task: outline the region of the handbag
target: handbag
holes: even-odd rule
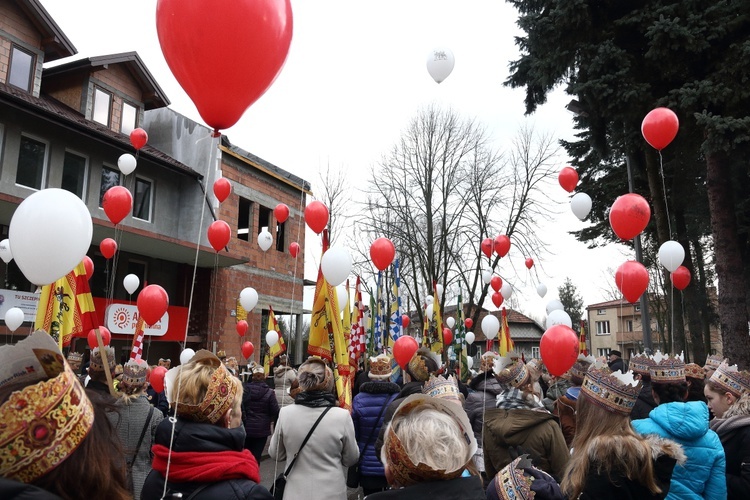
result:
[[[313,432],[327,412],[332,408],[329,406],[323,411],[314,424],[303,441],[299,449],[296,453],[284,472],[279,475],[275,480],[270,490],[275,500],[281,500],[283,499],[287,478],[300,453],[311,436]]]
[[[137,457],[140,448],[151,421],[154,410],[154,406],[150,405],[148,415],[143,428],[140,434],[135,450],[132,455],[126,459],[127,473],[127,479],[129,488],[132,492],[134,488],[132,478],[132,468]]]
[[[349,488],[356,488],[359,486],[361,474],[361,465],[364,454],[367,448],[370,444],[375,433],[375,427],[373,427],[367,440],[366,440],[358,461],[356,465],[348,468],[346,480],[346,486]],[[381,419],[386,408],[396,397],[391,397],[386,399],[385,405],[383,405],[377,418],[376,423],[381,422]]]

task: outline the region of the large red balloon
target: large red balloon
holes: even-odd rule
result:
[[[491,257],[493,250],[494,243],[492,238],[486,238],[482,240],[481,245],[481,250],[484,255],[489,258]]]
[[[640,263],[636,261],[626,261],[617,268],[615,275],[616,285],[628,302],[633,303],[637,302],[641,296],[647,289],[649,281],[649,277],[648,270]]]
[[[510,238],[506,235],[498,235],[494,240],[494,249],[497,254],[501,257],[503,257],[508,254],[511,246],[511,242]]]
[[[163,366],[156,366],[151,372],[149,379],[149,382],[152,388],[158,393],[164,392],[164,386],[165,376],[167,372],[167,368]]]
[[[108,346],[111,341],[111,333],[106,327],[100,326],[99,328],[100,334],[102,338],[102,342],[104,346]],[[87,341],[90,348],[93,349],[99,346],[97,338],[95,329],[91,329],[87,335]]]
[[[86,272],[87,279],[90,280],[93,274],[94,270],[94,264],[92,259],[88,256],[84,256],[83,261],[83,262]]]
[[[418,349],[418,342],[412,337],[407,335],[403,335],[394,342],[393,349],[393,354],[399,366],[404,369]]]
[[[577,186],[579,179],[577,171],[571,167],[566,166],[559,172],[558,177],[558,181],[562,188],[568,192],[573,192]]]
[[[380,237],[373,242],[370,248],[370,253],[371,259],[377,269],[381,271],[385,270],[393,261],[395,257],[395,247],[390,239],[384,237]]]
[[[494,292],[492,296],[492,301],[495,306],[499,308],[502,304],[504,300],[504,298],[500,292]]]
[[[254,346],[251,341],[247,341],[243,343],[241,348],[243,356],[247,359],[249,359],[252,355],[254,351]]]
[[[526,265],[527,269],[531,269],[531,266],[532,268],[534,264],[534,260],[531,258],[526,258],[525,263],[525,267]]]
[[[137,298],[137,308],[140,315],[144,320],[147,325],[151,326],[157,323],[167,311],[169,304],[169,300],[167,292],[159,285],[152,284],[147,286],[142,289]]]
[[[689,284],[691,280],[691,274],[689,270],[684,266],[679,266],[675,271],[670,274],[671,280],[674,286],[679,290],[684,290]]]
[[[205,122],[215,130],[227,129],[236,123],[248,107],[254,103],[271,85],[280,71],[288,52],[292,36],[292,13],[290,0],[236,0],[219,4],[202,0],[158,0],[156,10],[157,33],[163,54],[174,76],[192,100]]]
[[[221,203],[227,199],[231,193],[232,188],[231,183],[228,179],[222,177],[218,179],[214,182],[213,189],[215,195],[218,201]]]
[[[410,319],[409,315],[405,314],[403,314],[402,317],[402,326],[404,329],[408,328],[408,327],[410,323]]]
[[[327,207],[322,202],[315,200],[305,207],[304,215],[306,224],[317,234],[320,234],[325,228],[328,222],[329,216],[329,212]]]
[[[289,251],[292,257],[295,258],[298,256],[300,249],[300,245],[296,242],[292,242],[289,246]]]
[[[473,326],[473,321],[471,318],[467,318],[466,320],[465,318],[464,324],[466,328],[467,329],[471,329]]]
[[[661,150],[670,144],[677,135],[679,127],[679,120],[676,114],[671,110],[665,107],[661,107],[652,110],[644,117],[641,128],[643,136],[648,143],[657,150]]]
[[[290,213],[289,208],[286,204],[280,203],[274,209],[274,216],[279,223],[284,223],[288,218]]]
[[[217,220],[210,225],[207,231],[207,236],[210,243],[216,252],[220,251],[223,248],[229,243],[231,236],[231,229],[228,223],[221,220]]]
[[[542,359],[550,374],[556,376],[561,376],[575,364],[579,353],[579,340],[577,335],[571,328],[566,325],[554,325],[544,333],[540,342],[540,352]]]
[[[133,207],[133,197],[129,190],[123,186],[113,186],[106,191],[102,200],[102,207],[110,221],[114,224],[121,222],[131,211]]]
[[[136,150],[140,150],[147,143],[148,139],[148,135],[144,129],[140,128],[135,128],[130,134],[130,141],[133,146]]]
[[[451,330],[451,329],[447,327],[443,329],[443,342],[445,346],[450,346],[448,345],[452,344],[453,338],[453,334]]]
[[[237,322],[236,326],[236,330],[238,334],[240,337],[244,336],[247,331],[249,327],[249,326],[246,320],[241,320]]]
[[[106,238],[102,240],[99,247],[102,254],[107,260],[113,257],[117,250],[117,243],[111,238]]]
[[[490,279],[490,284],[492,288],[495,292],[499,292],[502,286],[502,279],[498,276],[492,276],[491,281]]]
[[[630,193],[618,197],[613,204],[609,213],[609,218],[610,224],[613,230],[618,237],[624,240],[631,240],[641,233],[649,223],[651,213],[648,203],[641,195]]]

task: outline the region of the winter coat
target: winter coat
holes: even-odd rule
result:
[[[359,393],[354,398],[352,405],[352,418],[360,454],[360,472],[362,476],[385,476],[384,468],[378,456],[376,456],[374,444],[382,424],[385,407],[394,400],[400,389],[397,384],[384,381],[373,381],[362,384]]]
[[[572,400],[565,395],[561,396],[555,401],[553,415],[559,419],[560,426],[567,446],[570,447],[576,432],[576,406],[577,400]]]
[[[490,372],[489,374],[482,373],[473,379],[469,386],[473,390],[469,394],[465,401],[464,408],[468,416],[478,443],[481,447],[481,436],[485,409],[495,407],[496,399],[497,395],[503,392],[505,389]]]
[[[161,412],[164,417],[166,417],[169,409],[169,404],[165,392],[158,393],[149,385],[146,394],[148,401],[152,405]]]
[[[60,497],[48,491],[33,485],[24,483],[6,478],[0,477],[0,498],[6,499],[27,500],[62,500]]]
[[[343,468],[351,466],[357,463],[359,455],[352,419],[348,411],[334,406],[323,418],[298,456],[294,466],[287,479],[284,499],[289,500],[301,499],[312,500],[346,500],[347,494]],[[284,461],[298,452],[303,441],[319,416],[326,409],[322,407],[310,407],[295,403],[281,409],[278,421],[270,442],[269,455],[275,460]]]
[[[648,418],[651,411],[657,407],[657,404],[654,399],[652,393],[652,386],[650,381],[646,382],[644,381],[637,399],[630,415],[630,420],[635,420]]]
[[[725,450],[726,462],[727,500],[747,500],[750,496],[750,395],[745,395],[733,404],[724,414],[723,418],[711,420],[710,428],[717,433]]]
[[[395,489],[374,493],[365,497],[368,500],[385,500],[392,499],[396,500],[400,499],[407,500],[485,500],[486,498],[482,483],[478,476],[473,476],[469,477],[460,477],[452,480],[418,483],[405,488]]]
[[[554,410],[554,402],[566,393],[569,388],[573,386],[571,381],[563,378],[559,378],[548,389],[542,402],[546,409],[551,412]]]
[[[560,428],[553,415],[543,410],[519,409],[497,409],[488,409],[485,415],[483,448],[485,467],[488,477],[493,477],[519,454],[528,453],[536,466],[559,480],[568,460],[569,452]]]
[[[651,412],[649,418],[632,421],[632,427],[641,434],[655,434],[679,443],[682,447],[687,459],[683,465],[677,465],[674,469],[668,499],[726,499],[725,459],[724,452],[719,439],[715,432],[709,429],[708,420],[708,408],[704,402],[673,402],[659,405]]]
[[[623,360],[623,359],[618,357],[618,358],[613,361],[607,363],[609,367],[612,372],[614,372],[619,370],[624,373],[626,370],[625,364]]]
[[[421,394],[424,382],[413,382],[406,383],[393,401],[388,406],[385,411],[381,426],[375,443],[375,450],[377,458],[381,456],[381,451],[384,441],[385,431],[393,416],[404,399],[413,394]]]
[[[262,438],[271,435],[271,423],[276,422],[279,412],[279,406],[274,391],[268,387],[265,381],[254,382],[245,383],[242,400],[242,419],[245,429],[247,437],[258,438]]]
[[[291,367],[284,365],[280,365],[274,369],[274,390],[278,405],[281,408],[294,403],[294,399],[289,394],[291,384],[297,377],[297,372]]]

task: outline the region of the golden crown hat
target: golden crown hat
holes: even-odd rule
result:
[[[215,368],[208,386],[205,397],[199,404],[190,404],[181,401],[175,402],[177,394],[169,395],[171,403],[176,403],[177,415],[193,421],[215,424],[221,419],[232,406],[238,389],[232,381],[232,375],[217,356],[206,350],[199,350],[187,364],[181,366],[187,367],[199,362],[206,362]],[[182,374],[177,372],[177,378]],[[175,382],[176,388],[179,382]]]
[[[652,383],[674,383],[685,382],[685,363],[678,357],[666,356],[657,363],[649,367],[649,375],[650,373]]]
[[[708,355],[705,363],[704,368],[715,370],[719,367],[724,360],[725,359],[721,356],[713,354],[712,355]]]
[[[716,369],[709,380],[718,385],[738,398],[745,394],[750,393],[750,372],[738,370],[737,365],[729,365],[725,359]]]
[[[390,378],[393,372],[392,360],[391,357],[386,354],[381,354],[376,357],[369,357],[369,370],[368,375],[371,380],[386,380]]]
[[[430,372],[426,364],[425,359],[432,359],[437,366],[438,371],[442,365],[440,358],[428,348],[419,348],[407,365],[407,372],[417,381],[424,382],[429,379]]]
[[[695,363],[689,363],[685,365],[685,377],[693,378],[701,380],[705,380],[705,372],[703,368],[699,365]]]
[[[131,359],[123,367],[123,376],[121,382],[123,384],[133,387],[144,385],[146,382],[148,371],[148,364],[142,359],[139,360]]]
[[[7,386],[7,391],[13,389],[8,399],[0,404],[0,476],[29,484],[45,475],[69,457],[75,451],[91,430],[94,420],[94,409],[76,375],[64,359],[55,341],[46,332],[39,330],[17,344],[0,347],[0,387]]]
[[[79,364],[83,362],[83,354],[75,351],[70,351],[67,357],[67,361],[70,363],[79,363]]]
[[[522,386],[529,379],[529,373],[528,369],[524,363],[516,358],[511,357],[511,352],[508,355],[500,357],[494,361],[494,371],[496,379],[501,383],[510,385],[517,388]]]
[[[580,386],[583,382],[585,375],[589,368],[595,361],[595,357],[591,356],[585,356],[580,353],[577,359],[573,366],[569,369],[571,381],[576,385]]]
[[[452,375],[446,378],[441,376],[430,375],[429,381],[425,382],[422,390],[423,394],[433,397],[439,398],[455,402],[460,405],[462,405],[464,400],[463,396],[460,392],[456,378]]]
[[[593,403],[613,413],[624,415],[630,415],[641,389],[641,383],[635,380],[631,371],[623,373],[619,370],[613,373],[606,368],[599,368],[592,366],[588,370],[580,390],[587,395]]]
[[[104,372],[104,365],[102,356],[99,347],[95,347],[91,353],[89,368],[90,371],[100,372]],[[115,351],[113,347],[109,346],[104,347],[105,352],[109,369],[113,373],[116,367],[115,360]]]
[[[225,350],[219,350],[216,354],[217,357],[221,360],[222,360],[226,359],[227,355]]]
[[[494,368],[494,363],[497,358],[499,358],[499,354],[493,351],[487,351],[483,353],[480,359],[480,371],[485,372],[491,372]]]
[[[641,353],[636,355],[631,358],[628,365],[631,370],[636,373],[643,375],[649,374],[649,367],[653,366],[655,363],[653,359],[645,354]]]
[[[525,474],[524,468],[529,468],[533,466],[527,455],[521,455],[515,459],[498,473],[494,478],[496,490],[501,500],[512,500],[533,499],[535,496],[535,492],[531,488],[534,477]]]

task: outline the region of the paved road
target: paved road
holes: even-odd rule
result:
[[[268,455],[264,455],[260,464],[261,484],[267,488],[270,488],[273,483],[275,478],[285,470],[286,464],[285,462],[280,462],[277,464],[275,460],[271,459]],[[348,489],[348,500],[360,500],[362,497],[362,490],[361,489]]]

